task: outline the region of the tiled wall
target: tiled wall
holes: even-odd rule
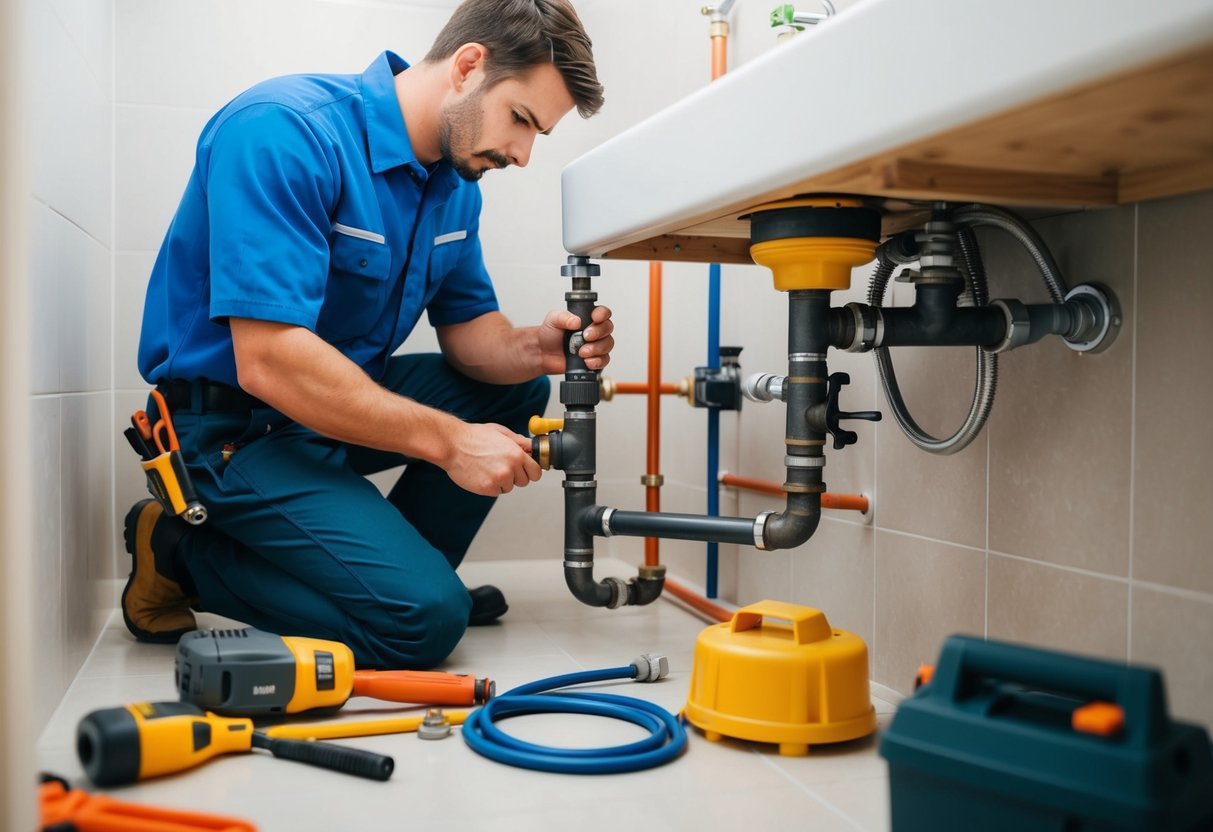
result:
[[[1201,461],[1211,454],[1199,404],[1209,404],[1209,363],[1195,347],[1200,313],[1213,307],[1196,262],[1195,242],[1213,214],[1209,194],[1118,209],[1041,218],[1037,222],[1071,280],[1097,279],[1115,287],[1125,308],[1124,332],[1109,353],[1081,358],[1053,342],[1005,356],[998,400],[988,428],[969,449],[951,458],[933,458],[909,446],[891,421],[857,426],[861,443],[829,456],[830,489],[874,495],[874,523],[829,511],[814,539],[793,553],[721,550],[721,596],[742,603],[768,596],[817,605],[870,642],[875,680],[904,692],[918,663],[935,658],[942,636],[959,629],[1163,665],[1177,712],[1213,723],[1208,695],[1213,655],[1213,575],[1208,566],[1209,515],[1202,512]],[[383,47],[413,60],[422,54],[454,3],[387,2],[115,0],[115,413],[119,421],[143,400],[144,386],[133,365],[145,278],[188,174],[197,132],[213,110],[248,85],[274,74],[299,71],[361,71]],[[597,48],[608,105],[588,123],[571,116],[537,146],[530,167],[485,177],[482,236],[506,315],[523,324],[562,302],[559,174],[564,165],[593,146],[708,83],[710,50],[700,0],[580,0],[577,5]],[[742,369],[781,372],[785,364],[786,299],[771,289],[769,273],[754,267],[726,267],[723,343],[743,345]],[[559,569],[562,510],[558,474],[502,500],[471,553],[472,558],[546,557]],[[903,350],[895,358],[913,413],[932,430],[952,429],[967,408],[973,360],[971,350]],[[602,407],[599,417],[600,501],[625,508],[642,507],[643,397],[625,395]],[[689,374],[706,359],[706,265],[665,265],[663,377],[670,381]],[[663,510],[703,511],[705,415],[669,397],[663,402]],[[618,348],[608,374],[620,380],[643,380],[646,370],[647,264],[607,262],[595,289],[616,314]],[[779,406],[747,404],[741,415],[722,417],[723,466],[749,476],[781,479],[783,417]],[[1044,297],[1024,258],[997,236],[987,235],[993,296]],[[775,47],[762,4],[741,2],[734,15],[731,61],[736,66]],[[868,355],[832,355],[831,369],[851,372],[848,409],[885,408]],[[665,541],[661,559],[689,583],[703,583],[703,545]],[[141,495],[140,479],[119,447],[115,499],[119,511]],[[777,506],[767,498],[725,492],[721,511],[748,515]],[[599,552],[640,560],[641,542],[616,538],[599,543]],[[434,349],[433,335],[423,326],[406,348]],[[866,275],[856,274],[856,288],[834,302],[862,299]],[[897,303],[913,300],[898,284]]]
[[[114,550],[112,428],[113,179],[112,148],[113,99],[112,6],[108,0],[25,1],[23,11],[25,73],[32,93],[24,98],[29,190],[24,203],[28,245],[30,451],[34,461],[29,485],[33,512],[34,631],[38,640],[38,672],[35,677],[34,724],[43,724],[88,653],[113,602]]]

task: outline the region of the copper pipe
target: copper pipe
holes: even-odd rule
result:
[[[715,80],[725,73],[727,69],[727,52],[728,38],[726,33],[718,36],[714,35],[711,37],[712,51],[712,58],[711,79]]]
[[[649,391],[649,386],[647,382],[615,382],[614,394],[647,394]],[[660,382],[659,389],[661,395],[677,394],[679,392],[677,383],[673,382]]]
[[[664,591],[672,595],[689,606],[709,617],[721,622],[729,622],[733,616],[731,612],[684,587],[667,577],[664,583]]]
[[[646,488],[646,511],[653,512],[660,511],[660,422],[662,313],[662,263],[652,261],[649,266],[649,327],[647,397]],[[659,562],[659,543],[657,538],[645,538],[645,566],[656,566]]]
[[[723,472],[719,480],[722,485],[782,497],[786,495],[780,484],[770,481],[744,477]],[[863,513],[867,513],[869,509],[869,499],[863,495],[841,494],[827,492],[822,494],[821,501],[822,508],[857,511]]]

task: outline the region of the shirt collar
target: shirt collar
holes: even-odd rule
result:
[[[409,68],[409,64],[393,52],[385,51],[378,56],[361,76],[361,84],[366,115],[368,144],[372,172],[379,173],[398,166],[407,165],[414,171],[420,183],[431,177],[446,191],[456,189],[460,180],[458,174],[446,160],[441,160],[431,174],[418,160],[411,145],[396,92],[394,76]]]
[[[418,164],[408,136],[396,92],[394,75],[409,68],[409,64],[391,51],[385,51],[377,57],[361,76],[361,86],[366,117],[368,146],[372,171],[378,173],[408,163]]]

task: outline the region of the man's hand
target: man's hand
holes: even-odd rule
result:
[[[449,458],[438,463],[456,484],[468,491],[481,495],[495,497],[538,480],[542,472],[538,464],[530,455],[531,441],[497,424],[463,423],[462,428],[454,438],[453,448]]]
[[[554,310],[548,314],[539,328],[539,342],[545,374],[558,374],[565,372],[564,336],[566,332],[579,330],[582,326],[580,319],[566,310]],[[604,306],[596,306],[592,313],[592,323],[583,330],[585,342],[578,353],[590,370],[601,370],[610,362],[609,354],[614,345],[611,310]]]

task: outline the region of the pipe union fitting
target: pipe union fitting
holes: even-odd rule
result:
[[[611,600],[605,605],[609,609],[615,609],[626,604],[628,593],[628,586],[626,580],[616,577],[605,577],[602,582],[610,587],[612,591]]]
[[[616,510],[615,508],[611,508],[607,507],[604,511],[601,518],[601,526],[603,537],[609,537],[613,535],[613,533],[610,527],[610,518]]]
[[[768,518],[777,512],[771,511],[766,511],[757,515],[754,522],[753,533],[756,548],[760,550],[765,550],[764,533],[765,525]]]
[[[1003,340],[996,346],[987,351],[994,353],[1006,352],[1029,343],[1031,332],[1030,320],[1026,306],[1020,301],[1013,299],[997,299],[990,302],[989,306],[997,308],[1003,313],[1005,320],[1005,332]]]
[[[865,352],[881,345],[883,341],[884,329],[883,315],[878,308],[857,303],[848,303],[844,308],[849,310],[854,318],[855,334],[850,344],[845,346],[845,350],[849,352]]]
[[[815,456],[805,457],[785,455],[784,460],[784,464],[785,468],[823,468],[826,464],[826,458],[823,456]]]
[[[1121,311],[1116,297],[1109,288],[1100,284],[1079,284],[1071,289],[1064,298],[1066,306],[1079,305],[1083,314],[1082,323],[1086,325],[1073,335],[1067,335],[1062,338],[1069,348],[1080,353],[1088,352],[1097,353],[1107,349],[1115,339],[1122,321]]]
[[[746,398],[756,402],[769,402],[775,399],[784,400],[785,377],[767,373],[755,373],[746,378],[742,386],[742,391]]]

